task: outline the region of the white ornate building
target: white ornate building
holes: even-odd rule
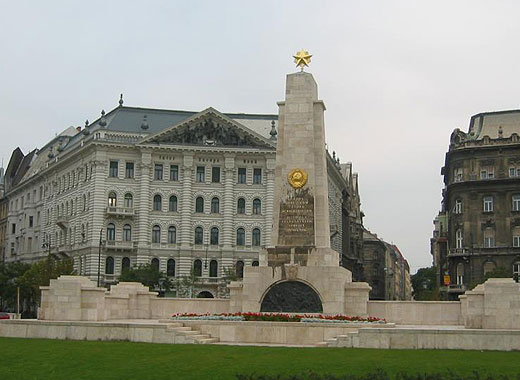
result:
[[[273,197],[277,115],[223,114],[211,108],[199,112],[173,111],[123,106],[122,99],[119,106],[84,128],[69,128],[39,149],[25,155],[18,149],[14,151],[6,173],[6,194],[9,204],[6,243],[6,261],[34,261],[51,254],[58,257],[73,257],[76,272],[95,280],[100,272],[102,282],[113,283],[124,268],[143,263],[151,263],[170,276],[188,276],[192,269],[200,279],[199,291],[204,290],[216,296],[218,283],[226,268],[235,268],[239,275],[244,265],[258,265],[259,251],[270,242]],[[352,173],[351,164],[339,165],[339,159],[328,156],[331,246],[342,253],[342,262],[352,270],[361,265],[362,220],[356,175]]]

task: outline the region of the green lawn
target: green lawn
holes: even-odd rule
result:
[[[484,374],[517,375],[520,371],[520,352],[493,352],[438,350],[383,350],[361,349],[257,347],[201,345],[172,345],[120,342],[64,341],[54,340],[0,338],[0,380],[49,379],[78,379],[99,380],[122,379],[126,380],[181,379],[234,379],[237,373],[247,374],[254,373],[290,375],[310,370],[318,373],[347,374],[363,374],[381,368],[390,374],[405,371],[412,373],[439,372],[449,369],[461,374],[468,374],[477,369]]]

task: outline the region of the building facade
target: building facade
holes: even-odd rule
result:
[[[104,284],[115,282],[122,271],[134,265],[150,263],[171,277],[196,276],[198,280],[196,292],[208,296],[221,296],[226,289],[222,281],[230,269],[240,278],[244,265],[258,265],[259,251],[270,243],[273,202],[277,115],[223,114],[211,108],[198,112],[175,111],[127,107],[121,101],[118,107],[83,128],[69,128],[39,149],[24,155],[19,148],[14,151],[6,173],[6,193],[9,205],[6,241],[6,261],[36,261],[50,254],[59,258],[73,258],[76,273],[96,279],[99,274]],[[350,164],[341,164],[334,154],[328,157],[327,168],[329,176],[329,207],[332,245],[341,255],[343,265],[357,273],[361,267],[362,223],[357,178]]]
[[[367,230],[364,230],[363,237],[363,265],[364,281],[368,282],[372,288],[370,295],[370,299],[377,300],[411,300],[412,294],[410,271],[408,263],[396,245],[390,244],[377,237],[377,235]]]
[[[441,291],[447,292],[450,298],[454,298],[477,283],[482,282],[486,273],[502,267],[517,278],[520,270],[520,110],[483,113],[472,116],[467,134],[456,128],[451,136],[449,150],[446,154],[445,164],[442,170],[445,185],[442,210],[438,218],[439,223],[434,234],[435,249],[432,249],[435,264],[439,269],[439,280],[442,284]],[[442,245],[446,244],[444,256]],[[444,235],[448,241],[441,241]]]

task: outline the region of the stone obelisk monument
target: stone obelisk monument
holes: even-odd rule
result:
[[[279,102],[278,134],[275,175],[274,206],[271,245],[261,254],[259,267],[245,267],[243,282],[237,282],[230,285],[231,306],[234,311],[306,312],[342,313],[360,315],[365,315],[370,287],[365,283],[352,283],[352,273],[339,265],[339,253],[330,248],[330,237],[327,165],[325,143],[324,118],[325,105],[318,97],[317,85],[312,75],[302,70],[310,62],[311,54],[302,50],[293,58],[302,71],[287,75],[285,101]]]

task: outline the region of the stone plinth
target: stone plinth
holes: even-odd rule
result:
[[[51,280],[49,287],[41,287],[41,306],[38,310],[38,318],[42,320],[79,321],[102,321],[106,319],[105,308],[105,288],[97,288],[94,282],[85,277],[77,276],[60,276],[59,279]]]
[[[501,329],[520,329],[520,284],[509,278],[490,278],[483,284],[478,285],[473,291],[468,291],[460,297],[462,303],[461,308],[466,328]]]

